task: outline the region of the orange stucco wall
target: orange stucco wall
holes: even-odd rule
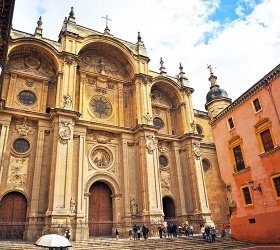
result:
[[[232,199],[236,202],[237,208],[233,213],[230,220],[232,233],[233,237],[240,240],[249,240],[259,243],[273,243],[280,242],[280,199],[276,197],[271,180],[272,175],[280,174],[280,125],[279,121],[280,109],[280,76],[270,83],[269,87],[263,88],[240,105],[234,108],[213,126],[213,131],[221,174],[222,178],[226,184],[230,184],[232,188]],[[273,136],[275,141],[276,147],[274,152],[263,157],[257,140],[256,131],[254,125],[264,118],[268,118],[272,125]],[[234,174],[234,167],[230,156],[229,141],[239,135],[242,141],[243,155],[248,170]],[[241,189],[241,187],[248,184],[249,180],[254,180],[255,187],[259,182],[263,193],[256,191],[250,190],[253,204],[249,206],[245,206]],[[254,112],[252,101],[256,98],[258,98],[263,109],[257,113]],[[227,121],[229,117],[233,117],[235,128],[229,131]],[[255,223],[251,224],[248,222],[250,218],[255,218]],[[269,88],[271,89],[272,96],[270,95]]]

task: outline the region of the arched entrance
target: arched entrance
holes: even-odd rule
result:
[[[175,206],[173,200],[169,197],[163,197],[163,205],[164,219],[166,220],[175,219],[176,214],[175,211]]]
[[[2,199],[0,203],[0,239],[22,239],[24,234],[26,217],[27,207],[27,201],[24,195],[18,192],[12,192],[5,195]]]
[[[90,188],[89,193],[90,191],[89,202],[89,236],[112,236],[112,222],[113,218],[112,205],[112,192],[108,185],[102,182],[95,182]]]

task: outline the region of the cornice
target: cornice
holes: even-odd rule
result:
[[[275,79],[280,76],[280,64],[277,66],[260,80],[250,88],[238,98],[231,104],[223,110],[216,116],[213,119],[210,123],[212,125],[216,124],[219,120],[220,120],[227,114],[231,112],[239,106],[246,101],[252,96],[268,85]]]

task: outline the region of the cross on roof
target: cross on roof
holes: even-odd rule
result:
[[[104,18],[106,21],[106,28],[108,28],[108,21],[113,21],[110,19],[109,18],[107,14],[105,17],[101,17]]]

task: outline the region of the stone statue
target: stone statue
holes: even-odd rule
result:
[[[131,214],[132,216],[136,216],[138,212],[138,206],[135,201],[135,199],[130,199],[130,208]]]
[[[64,95],[64,108],[66,109],[70,109],[71,111],[72,107],[72,97],[68,94],[66,95]]]
[[[71,197],[70,204],[70,209],[71,213],[75,213],[76,211],[76,204],[75,200]]]

